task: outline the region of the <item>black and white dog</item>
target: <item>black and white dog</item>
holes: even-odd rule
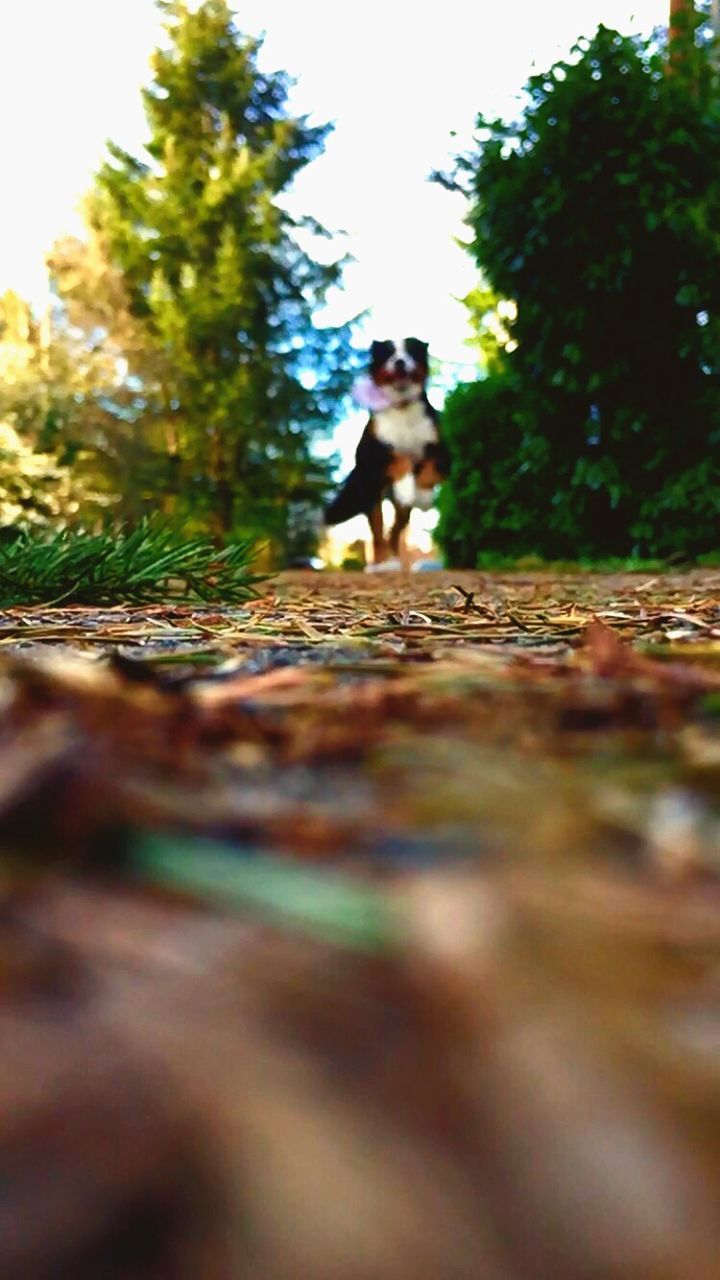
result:
[[[336,525],[362,513],[368,517],[373,540],[374,564],[395,567],[400,553],[401,536],[407,525],[413,507],[426,509],[432,506],[435,487],[447,474],[450,465],[447,451],[440,438],[437,411],[430,405],[425,389],[428,376],[428,345],[414,337],[398,341],[374,341],[371,346],[369,375],[356,383],[354,395],[358,403],[369,409],[371,414],[356,451],[355,466],[325,513],[326,525]],[[389,498],[395,507],[395,518],[388,540],[385,536],[382,508],[383,498]]]

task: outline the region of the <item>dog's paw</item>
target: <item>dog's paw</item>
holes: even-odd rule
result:
[[[399,558],[392,557],[385,560],[368,564],[365,569],[365,572],[370,573],[396,572],[402,570],[402,564]]]

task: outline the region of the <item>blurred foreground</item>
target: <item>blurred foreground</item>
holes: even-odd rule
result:
[[[0,614],[0,778],[2,1035],[0,1168],[4,1189],[0,1268],[3,1279],[242,1280],[579,1280],[717,1278],[720,1252],[720,612],[717,573],[685,577],[601,579],[431,574],[380,582],[355,576],[290,575],[241,608],[13,609]]]

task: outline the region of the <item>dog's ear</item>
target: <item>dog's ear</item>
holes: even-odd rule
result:
[[[429,345],[426,343],[414,337],[405,338],[405,346],[407,351],[416,362],[427,368],[429,359]]]
[[[394,343],[390,340],[376,340],[372,342],[370,350],[370,359],[372,368],[377,368],[384,364],[390,357],[394,349]]]

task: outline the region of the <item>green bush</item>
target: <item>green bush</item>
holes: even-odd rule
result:
[[[710,59],[688,36],[687,55],[669,76],[665,56],[655,45],[600,27],[593,40],[581,42],[572,58],[528,82],[525,114],[516,124],[479,120],[477,150],[458,161],[458,175],[468,195],[473,253],[494,295],[514,300],[517,310],[506,322],[508,340],[484,382],[459,388],[449,399],[443,421],[454,463],[443,496],[439,540],[450,561],[471,565],[485,552],[570,559],[704,553],[717,545],[720,480],[720,112]]]
[[[436,536],[447,560],[456,566],[473,567],[482,551],[518,557],[535,549],[537,533],[533,517],[536,477],[541,460],[532,456],[538,441],[530,435],[524,438],[519,422],[517,390],[511,377],[497,375],[476,383],[459,386],[446,400],[443,417],[443,432],[451,453],[451,472],[441,490],[439,502],[440,518]]]

